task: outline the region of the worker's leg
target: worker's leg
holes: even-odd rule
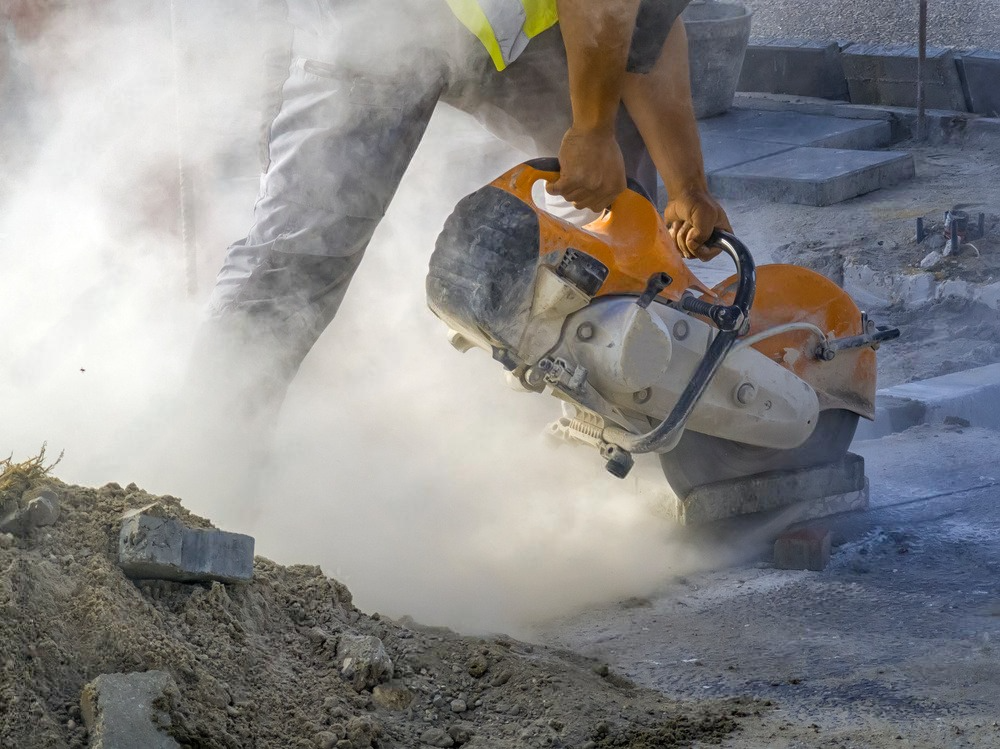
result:
[[[305,355],[337,311],[352,276],[417,147],[444,84],[444,73],[426,58],[414,61],[405,74],[357,73],[353,67],[310,59],[296,49],[281,94],[280,106],[269,130],[264,173],[249,235],[230,247],[209,302],[209,318],[198,343],[193,376],[215,397],[230,401],[236,416],[272,417]],[[307,35],[304,46],[319,47]]]

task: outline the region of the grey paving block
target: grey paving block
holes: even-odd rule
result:
[[[1000,52],[977,50],[961,57],[959,61],[967,89],[970,111],[990,117],[1000,117]]]
[[[98,749],[179,749],[180,744],[163,731],[172,723],[169,713],[153,705],[162,698],[175,699],[178,695],[177,685],[169,674],[158,670],[140,673],[103,674],[86,685],[81,694],[81,712],[90,735],[90,748]]]
[[[818,206],[831,205],[913,177],[915,169],[912,155],[898,152],[879,152],[816,148],[797,148],[780,154],[719,171],[709,175],[709,186],[713,193],[724,198],[743,198],[758,197],[777,202],[794,203]]]
[[[703,140],[708,136],[735,138],[759,142],[795,146],[858,149],[862,150],[882,147],[889,144],[891,137],[891,128],[886,121],[879,119],[869,121],[783,111],[764,111],[745,109],[734,109],[721,116],[702,121],[699,125]]]
[[[137,579],[156,579],[186,582],[215,581],[230,583],[251,580],[253,573],[254,539],[250,536],[211,529],[190,529],[175,519],[160,517],[139,511],[124,517],[119,537],[119,565],[128,576]]]
[[[848,82],[851,102],[857,104],[917,107],[917,48],[913,46],[857,45],[851,46],[842,52],[843,65]],[[968,112],[965,94],[953,51],[949,48],[930,47],[927,52],[926,105],[929,108]]]
[[[835,100],[846,100],[850,96],[841,58],[841,46],[835,42],[821,42],[809,40],[775,39],[756,41],[748,47],[741,73],[738,90],[779,94],[800,95]]]
[[[794,471],[775,471],[738,479],[723,481],[695,488],[684,499],[679,499],[678,518],[683,525],[696,525],[723,520],[741,515],[782,511],[794,507],[807,511],[790,513],[789,523],[816,516],[818,507],[827,515],[859,508],[867,503],[866,483],[863,457],[849,453],[842,462]]]

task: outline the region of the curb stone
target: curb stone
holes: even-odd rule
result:
[[[1000,430],[1000,363],[985,366],[879,390],[876,399],[876,417],[874,422],[861,421],[855,436],[856,441],[875,439],[923,424],[943,424],[949,421],[967,422],[969,426]]]

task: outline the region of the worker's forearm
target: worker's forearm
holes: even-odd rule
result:
[[[627,74],[622,89],[622,97],[626,107],[640,132],[669,195],[674,197],[690,191],[707,190],[701,146],[691,98],[687,40],[682,23],[679,19],[671,30],[660,57],[651,71],[646,74]]]
[[[567,55],[574,127],[585,130],[612,130],[622,97],[626,66],[639,0],[557,0],[561,30]]]

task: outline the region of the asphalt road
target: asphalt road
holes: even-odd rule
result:
[[[786,37],[888,44],[917,44],[918,0],[741,0],[755,12],[752,34],[756,37]],[[929,42],[934,45],[1000,50],[1000,7],[997,0],[929,0]]]
[[[547,633],[544,640],[601,658],[622,674],[675,697],[741,696],[774,701],[777,707],[772,717],[726,745],[737,747],[1000,746],[994,703],[1000,690],[1000,666],[994,649],[1000,633],[1000,509],[1000,477],[994,459],[1000,451],[1000,433],[985,430],[920,427],[901,434],[855,444],[854,449],[865,456],[872,489],[872,508],[831,523],[838,544],[829,567],[822,574],[771,569],[764,552],[757,562],[678,577],[654,598],[563,621]],[[726,544],[726,539],[699,539],[692,542]]]

